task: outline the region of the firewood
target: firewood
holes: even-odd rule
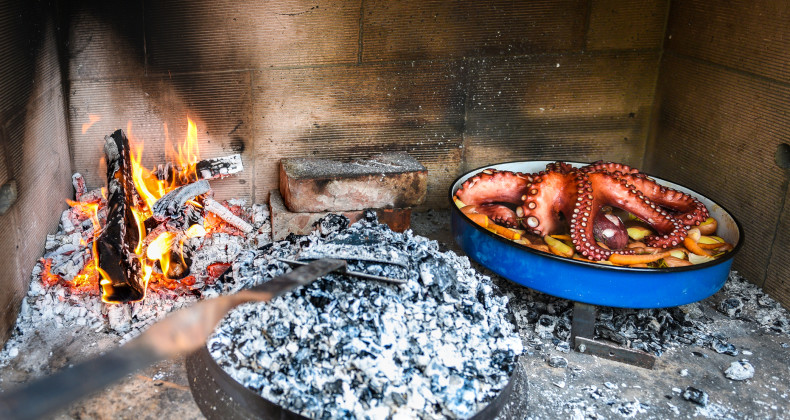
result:
[[[132,210],[141,200],[133,184],[131,173],[130,150],[128,140],[122,130],[118,130],[105,138],[105,152],[107,165],[108,195],[107,202],[108,212],[106,224],[96,242],[98,267],[104,272],[101,286],[104,302],[128,302],[142,299],[146,293],[141,274],[141,264],[134,251],[140,239],[137,224]]]
[[[177,188],[169,192],[154,203],[152,211],[154,217],[157,221],[162,222],[168,219],[178,219],[183,218],[186,214],[186,202],[196,197],[210,191],[210,186],[207,180],[201,180],[201,181],[190,183]]]
[[[224,206],[215,200],[209,197],[204,199],[203,203],[205,210],[214,214],[228,223],[245,233],[251,233],[254,229],[254,227],[234,214]]]
[[[80,202],[82,196],[87,193],[87,189],[84,177],[78,172],[72,175],[72,183],[75,190],[75,200]]]
[[[197,162],[195,166],[195,175],[191,175],[185,179],[181,179],[182,182],[193,182],[197,180],[208,180],[221,179],[237,173],[243,171],[243,166],[240,154],[235,154],[229,156],[207,159]],[[153,172],[158,179],[163,181],[172,182],[176,177],[183,178],[179,175],[183,168],[171,163],[159,164]]]

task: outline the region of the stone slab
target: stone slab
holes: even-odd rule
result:
[[[280,160],[280,192],[288,210],[299,213],[314,212],[356,211],[371,208],[410,208],[424,203],[427,192],[427,170],[419,161],[404,153],[385,153],[366,160],[347,162],[326,159],[306,158],[288,158]]]
[[[349,218],[351,223],[358,221],[363,218],[364,210],[340,212],[292,212],[288,210],[279,191],[272,190],[269,197],[272,231],[272,239],[276,241],[284,239],[290,233],[302,235],[310,233],[315,222],[330,213],[340,214]],[[380,222],[388,225],[393,231],[402,232],[410,228],[411,209],[374,209]]]

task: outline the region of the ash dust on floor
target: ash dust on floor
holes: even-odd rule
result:
[[[104,391],[82,401],[76,403],[52,419],[58,420],[73,419],[129,419],[144,420],[175,419],[200,419],[204,418],[192,398],[183,364],[183,357],[175,360],[161,362],[130,376]]]
[[[764,295],[760,289],[735,277],[717,294],[701,302],[683,307],[690,319],[705,328],[699,336],[714,336],[734,346],[737,355],[718,352],[704,340],[666,345],[653,370],[635,367],[568,350],[567,342],[550,333],[536,331],[535,313],[527,316],[528,311],[538,310],[560,317],[559,309],[573,307],[569,303],[509,283],[478,267],[484,273],[492,276],[503,292],[511,296],[511,304],[519,326],[525,349],[520,361],[521,376],[515,384],[515,390],[500,413],[499,419],[605,419],[632,418],[639,419],[700,418],[723,419],[790,418],[787,412],[790,378],[790,340],[787,311]],[[191,395],[182,359],[162,362],[130,376],[102,392],[79,401],[56,415],[53,419],[204,419]],[[20,355],[0,371],[0,385],[4,389],[87,358],[111,347],[108,343],[97,343],[95,335],[77,333],[67,337],[37,337],[35,351]],[[413,213],[412,227],[415,233],[438,241],[444,246],[461,254],[450,233],[448,210]],[[754,377],[743,381],[728,380],[724,372],[734,362],[746,359],[754,368]],[[728,315],[719,310],[722,300],[738,297],[744,305],[737,313]],[[683,397],[689,387],[703,391],[708,397],[704,406]]]

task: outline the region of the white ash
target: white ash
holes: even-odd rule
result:
[[[712,316],[707,315],[701,301],[678,307],[659,309],[634,309],[599,307],[595,328],[595,338],[612,341],[622,346],[644,351],[659,356],[669,349],[687,346],[696,346],[709,348],[719,353],[737,356],[740,352],[720,330],[719,326]],[[569,341],[573,309],[571,301],[542,294],[526,288],[514,287],[504,287],[505,292],[510,295],[514,304],[514,314],[524,336],[537,338],[536,350],[543,351],[546,340],[555,346]],[[784,334],[790,332],[787,312],[780,304],[769,297],[758,287],[748,282],[733,271],[719,294],[724,297],[717,301],[716,308],[719,312],[738,319],[755,321],[763,331]]]
[[[437,243],[410,233],[396,233],[370,219],[376,217],[369,212],[368,219],[345,229],[334,229],[325,220],[320,232],[271,244],[257,252],[247,252],[234,263],[234,278],[226,280],[223,293],[264,281],[291,269],[275,258],[293,258],[308,248],[312,257],[318,257],[324,244],[324,252],[334,254],[343,246],[357,245],[366,252],[364,257],[378,256],[372,246],[378,244],[398,265],[370,261],[353,265],[353,270],[406,279],[407,283],[399,285],[356,279],[334,274],[266,303],[242,305],[226,317],[209,340],[208,347],[218,364],[241,384],[289,410],[313,418],[466,418],[478,412],[506,385],[523,345],[509,316],[506,297],[497,294],[491,280],[472,269],[467,259],[450,252],[439,252]]]
[[[725,371],[725,376],[730,379],[738,381],[741,381],[753,378],[755,373],[754,368],[748,360],[743,359],[733,362],[730,365]]]
[[[206,267],[215,262],[231,263],[238,253],[271,242],[268,210],[265,205],[254,205],[247,211],[253,215],[254,233],[246,237],[223,234],[210,235],[204,238],[194,238],[190,241],[198,254],[189,269],[200,280],[188,290],[172,291],[162,288],[155,291],[149,289],[143,301],[125,304],[103,304],[98,294],[76,293],[69,287],[59,283],[47,287],[42,281],[43,262],[39,261],[33,268],[28,293],[24,299],[11,336],[0,354],[0,367],[8,366],[22,353],[28,351],[43,336],[47,337],[46,341],[56,342],[62,336],[88,335],[99,341],[121,344],[137,336],[149,326],[174,310],[187,306],[204,297],[206,291],[213,296],[212,286],[204,283]],[[69,208],[62,213],[60,226],[56,233],[47,235],[43,258],[51,260],[51,272],[59,275],[67,282],[71,282],[91,258],[91,251],[88,245],[93,237],[93,225],[90,219],[74,208]],[[101,200],[101,190],[95,189],[79,197],[84,202]],[[38,363],[34,369],[25,369],[34,373],[41,369],[47,370],[46,363]],[[100,211],[99,219],[104,220],[107,211]],[[244,205],[244,201],[233,201],[230,205]]]

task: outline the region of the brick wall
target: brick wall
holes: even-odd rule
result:
[[[65,102],[59,66],[58,44],[54,21],[48,13],[53,6],[47,2],[4,1],[0,6],[0,104],[0,188],[16,186],[16,196],[4,202],[5,212],[0,215],[0,296],[0,343],[4,342],[14,324],[22,298],[27,293],[32,268],[42,252],[47,234],[55,230],[71,190],[71,163],[69,157]]]
[[[715,2],[695,1],[673,2],[668,20],[664,57],[661,64],[654,123],[646,154],[646,167],[652,172],[680,182],[718,201],[742,223],[746,239],[741,252],[735,259],[733,267],[785,305],[790,306],[790,238],[790,216],[787,169],[777,166],[774,157],[779,146],[787,143],[790,136],[790,115],[787,110],[790,103],[790,8],[785,0]]]
[[[616,160],[639,165],[643,156],[668,4],[667,0],[562,0],[465,2],[356,0],[352,1],[179,1],[161,2],[81,2],[69,9],[69,108],[75,169],[85,172],[89,187],[103,184],[100,140],[104,135],[132,120],[134,134],[147,140],[145,162],[150,166],[162,160],[164,124],[175,140],[184,137],[187,113],[198,122],[204,157],[241,152],[246,169],[243,176],[216,183],[220,198],[235,196],[262,202],[277,185],[277,163],[282,157],[323,156],[338,159],[365,157],[382,150],[409,152],[428,168],[430,179],[427,206],[446,206],[446,188],[464,170],[492,163],[518,159]],[[92,114],[102,118],[86,132],[80,130]]]

